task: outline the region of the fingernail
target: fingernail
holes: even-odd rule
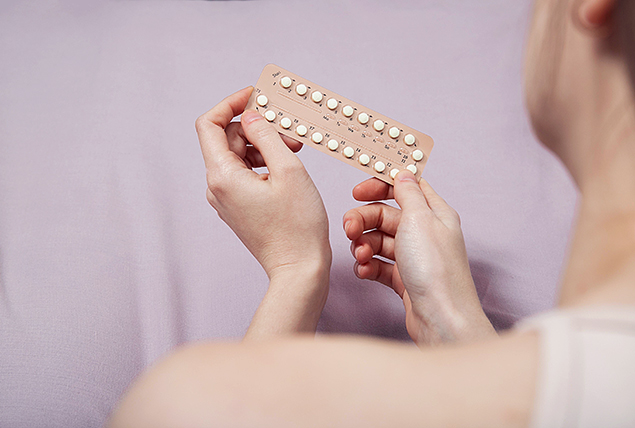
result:
[[[243,120],[245,124],[249,124],[253,122],[262,118],[260,114],[255,111],[251,110],[248,110],[243,113]]]
[[[354,255],[356,259],[359,259],[359,251],[361,250],[361,246],[358,246],[354,251]]]
[[[347,220],[344,225],[344,229],[346,233],[348,233],[348,229],[351,223],[351,221],[349,220]]]
[[[397,179],[401,182],[411,182],[416,183],[415,176],[411,173],[413,172],[406,170],[402,170],[404,171],[399,172],[397,176]]]

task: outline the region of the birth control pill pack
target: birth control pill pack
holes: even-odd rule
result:
[[[255,109],[277,128],[278,132],[313,147],[386,182],[391,184],[399,171],[407,168],[419,179],[432,149],[434,143],[431,137],[311,82],[273,64],[269,64],[264,69],[247,104],[247,109]]]

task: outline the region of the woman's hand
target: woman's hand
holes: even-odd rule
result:
[[[292,317],[293,308],[297,307],[298,319],[285,319],[295,328],[311,330],[319,317],[328,291],[328,274],[332,257],[328,237],[328,220],[321,197],[301,162],[293,152],[301,149],[301,144],[285,137],[284,141],[272,125],[255,111],[243,111],[253,89],[248,87],[228,97],[195,121],[207,172],[207,197],[209,202],[264,268],[270,280],[269,293],[258,311],[268,313],[267,318],[273,320],[276,305],[285,305],[286,317]],[[269,173],[259,174],[251,169],[266,166]],[[285,328],[270,321],[267,330]],[[231,122],[233,118],[242,113],[241,122]],[[311,313],[307,324],[307,311]]]
[[[369,201],[395,198],[401,209],[377,202],[348,211],[344,217],[344,227],[348,238],[352,240],[351,251],[356,259],[355,272],[359,278],[378,281],[392,288],[403,298],[406,311],[406,323],[410,335],[417,344],[424,345],[453,341],[471,340],[496,333],[481,308],[470,271],[458,214],[422,179],[418,185],[413,175],[406,170],[399,173],[395,181],[394,188],[376,179],[370,179],[356,186],[352,194],[357,200]],[[381,256],[397,263],[388,263],[374,256]]]

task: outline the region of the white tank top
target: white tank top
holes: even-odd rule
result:
[[[534,317],[520,323],[516,328],[522,331],[536,330],[540,336],[540,360],[535,401],[530,428],[580,427],[587,428],[635,427],[635,306],[606,306],[601,307],[554,311]]]

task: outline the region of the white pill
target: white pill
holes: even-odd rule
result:
[[[354,111],[353,107],[349,106],[351,105],[347,105],[343,107],[342,112],[346,117],[350,117],[353,115]]]
[[[330,139],[327,144],[328,148],[332,151],[334,151],[338,148],[339,144],[337,140],[333,139]]]
[[[288,88],[290,87],[292,83],[292,79],[290,77],[286,76],[285,76],[281,78],[280,83],[283,88]]]
[[[404,141],[406,145],[410,146],[414,144],[415,143],[415,139],[414,135],[410,134],[408,134],[404,137]]]
[[[395,178],[399,172],[400,170],[395,168],[390,171],[390,175],[392,179],[396,179]]]
[[[395,139],[400,135],[400,131],[399,128],[395,127],[391,127],[389,131],[389,135],[394,139]]]
[[[361,154],[358,159],[360,164],[364,165],[368,165],[369,161],[370,163],[370,158],[369,156],[365,154]]]
[[[263,94],[262,94],[257,97],[256,101],[259,106],[263,106],[267,105],[268,101],[268,98]]]
[[[276,117],[276,113],[274,111],[270,110],[267,110],[264,116],[269,122],[273,122],[274,121]]]
[[[382,173],[385,170],[386,166],[383,162],[379,161],[377,161],[374,166],[374,168],[378,173]]]
[[[336,109],[338,105],[338,101],[336,99],[332,98],[330,98],[327,102],[327,107],[332,110],[334,110]]]
[[[358,119],[359,123],[364,124],[368,123],[368,122],[370,118],[368,114],[364,112],[363,112],[358,115]]]
[[[311,96],[311,98],[314,102],[318,103],[322,101],[323,97],[323,95],[322,93],[318,91],[314,91]]]
[[[322,142],[323,140],[323,136],[321,133],[317,132],[316,132],[312,134],[311,138],[314,143],[318,144]]]
[[[408,170],[414,174],[418,173],[417,172],[417,167],[413,164],[411,164],[406,167]]]
[[[297,94],[301,96],[305,95],[306,94],[308,90],[307,86],[303,84],[298,84],[295,89]]]
[[[376,120],[373,124],[374,129],[377,131],[381,131],[384,129],[385,125],[385,123],[381,120]]]
[[[343,151],[344,156],[345,156],[348,158],[354,157],[353,156],[355,152],[353,148],[349,146],[350,147],[346,147]]]
[[[287,129],[291,127],[292,123],[290,119],[286,117],[283,117],[280,121],[280,126],[284,128],[285,129]]]
[[[298,125],[296,128],[296,133],[300,136],[305,136],[308,131],[308,129],[303,125]]]
[[[422,151],[417,149],[412,154],[412,158],[416,161],[420,161],[423,159],[424,155]]]

